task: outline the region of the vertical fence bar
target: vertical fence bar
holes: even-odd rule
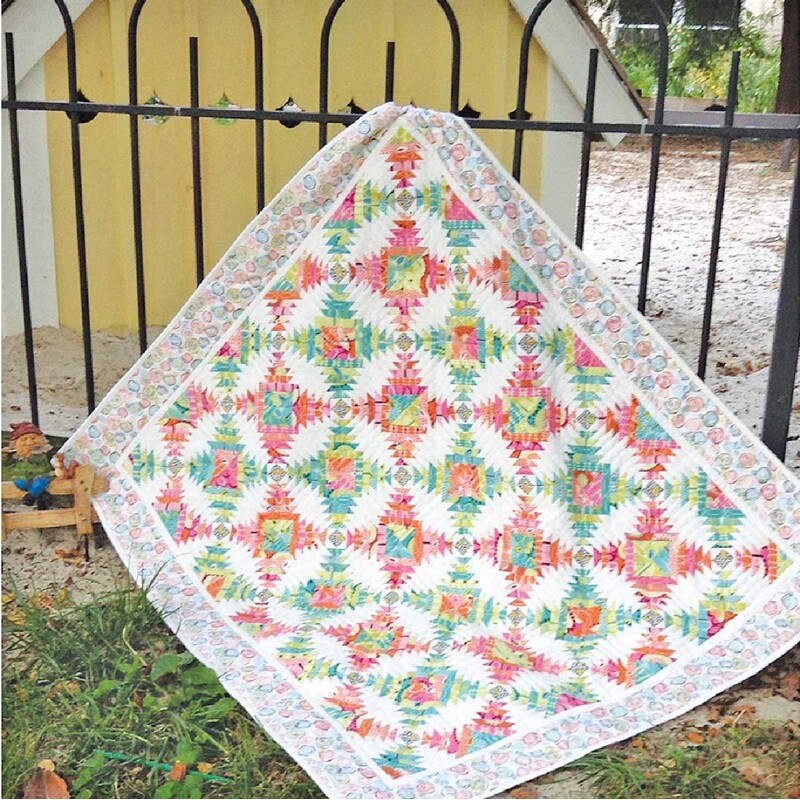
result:
[[[444,12],[450,29],[451,37],[451,69],[450,92],[450,109],[451,113],[456,113],[459,108],[460,80],[460,70],[461,52],[460,33],[458,23],[455,15],[450,4],[447,0],[437,0],[438,4]]]
[[[330,33],[335,17],[345,0],[333,0],[326,14],[321,33],[320,54],[320,76],[319,109],[322,114],[326,114],[328,109],[330,43]],[[324,119],[319,122],[319,137],[318,142],[319,150],[323,148],[327,141],[327,123]]]
[[[540,0],[527,19],[521,42],[518,74],[517,101],[514,118],[520,121],[524,119],[529,63],[529,56],[530,46],[533,30],[541,15],[552,0]],[[517,127],[514,134],[514,144],[512,170],[512,174],[515,180],[520,181],[524,130]]]
[[[644,314],[646,305],[648,283],[651,259],[653,229],[658,175],[659,171],[662,134],[658,132],[652,134],[651,145],[651,155],[642,257],[637,307],[640,313]],[[656,104],[653,122],[658,125],[663,125],[666,92],[669,52],[668,32],[664,15],[655,0],[647,0],[658,26],[659,40],[659,66]]]
[[[795,173],[784,261],[776,317],[776,321],[768,380],[762,438],[767,447],[781,459],[785,458],[787,441],[800,348],[800,153],[796,160]]]
[[[333,23],[337,14],[346,0],[334,0],[329,7],[322,27],[320,43],[320,64],[319,109],[323,115],[328,113],[329,69],[330,53],[330,35]],[[458,109],[458,101],[460,89],[460,67],[461,53],[460,32],[456,18],[448,0],[436,0],[445,15],[450,29],[452,50],[451,57],[450,100],[450,112],[455,113]],[[327,142],[327,123],[324,118],[319,123],[319,149],[323,148]]]
[[[202,184],[200,142],[200,117],[193,116],[190,123],[191,129],[194,229],[196,272],[196,278],[197,286],[201,283],[204,277],[204,252],[203,229]],[[189,44],[190,72],[190,103],[193,108],[199,107],[199,66],[198,43],[197,37],[190,37]]]
[[[90,413],[96,406],[91,335],[90,304],[88,278],[83,191],[80,132],[77,112],[69,113],[71,142],[78,267],[81,313],[82,338],[83,342],[87,406]],[[72,103],[78,103],[77,69],[75,37],[72,20],[64,0],[55,0],[64,24],[66,38],[69,98]]]
[[[139,137],[139,120],[137,114],[131,114],[129,118],[131,147],[131,168],[133,235],[134,239],[139,347],[142,354],[147,348],[147,332],[143,242]],[[137,0],[131,12],[128,35],[129,104],[134,105],[138,104],[138,66],[136,34],[140,15],[146,0]]]
[[[582,146],[578,203],[575,240],[578,247],[583,248],[590,161],[592,141],[590,133],[587,131],[582,134]],[[586,102],[584,110],[584,123],[593,123],[594,113],[596,82],[599,50],[593,47],[590,51],[589,68],[586,97]]]
[[[386,45],[386,60],[385,81],[384,102],[392,102],[394,98],[395,61],[395,42],[389,41]]]
[[[718,182],[708,275],[707,280],[698,367],[698,374],[701,379],[705,378],[706,372],[716,280],[725,197],[732,140],[727,135],[722,141]],[[727,93],[727,99],[724,120],[724,127],[729,130],[733,127],[735,110],[738,97],[738,80],[740,55],[738,51],[733,53]]]
[[[250,21],[253,33],[254,65],[254,92],[255,108],[258,112],[264,109],[263,89],[263,38],[259,18],[251,0],[242,0]],[[261,211],[265,204],[265,171],[264,148],[264,119],[255,119],[255,150],[257,211]]]
[[[31,421],[39,425],[38,397],[34,353],[33,331],[25,233],[20,158],[20,148],[17,110],[9,107],[8,111],[16,228],[25,351]],[[7,79],[7,96],[10,101],[16,100],[16,85],[15,62],[13,33],[6,31],[5,36]]]

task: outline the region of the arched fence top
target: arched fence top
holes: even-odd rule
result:
[[[71,102],[76,102],[78,98],[77,69],[77,61],[75,35],[73,21],[65,0],[54,0],[57,8],[61,16],[65,31],[67,55],[68,84],[69,98]]]
[[[327,11],[321,31],[320,42],[319,108],[320,114],[328,113],[330,58],[330,36],[335,19],[346,0],[333,0]],[[450,3],[446,0],[436,0],[438,6],[442,9],[448,23],[450,34],[452,51],[451,59],[450,94],[450,112],[456,113],[459,107],[461,52],[461,42],[460,31],[457,19]],[[327,124],[323,122],[320,126],[320,147],[324,146],[327,136]]]
[[[248,16],[252,31],[255,78],[255,107],[259,110],[263,110],[263,35],[259,16],[251,0],[239,0]],[[130,14],[128,25],[129,98],[130,105],[136,105],[138,101],[138,28],[142,12],[148,0],[136,0]],[[56,0],[57,4],[64,0]]]

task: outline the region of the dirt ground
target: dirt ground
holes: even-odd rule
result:
[[[755,430],[760,430],[789,204],[792,174],[779,171],[781,145],[746,142],[734,144],[722,234],[707,383],[741,419]],[[690,143],[672,140],[665,145],[661,166],[647,316],[691,366],[697,359],[720,154],[715,142]],[[596,145],[591,168],[585,249],[623,293],[635,303],[638,287],[650,151],[635,138],[615,150]],[[47,592],[66,585],[78,597],[126,584],[129,578],[110,544],[94,547],[88,563],[76,550],[74,529],[11,532],[2,549],[2,573],[6,587],[11,581],[25,591]],[[86,416],[81,342],[79,335],[44,327],[35,334],[42,426],[47,434],[68,435]],[[28,416],[25,368],[21,336],[3,338],[2,391],[3,427]],[[94,335],[97,396],[102,397],[128,369],[139,353],[134,338]],[[791,720],[800,725],[800,702],[783,699],[757,677],[730,691],[756,710],[757,719],[783,724]],[[562,772],[535,783],[538,797],[591,797],[591,790],[573,772]],[[787,463],[800,472],[800,402],[795,402]],[[703,706],[660,728],[666,740],[678,729],[701,723],[708,713]]]

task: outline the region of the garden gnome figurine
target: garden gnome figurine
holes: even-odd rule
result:
[[[8,445],[2,452],[11,457],[11,463],[4,464],[4,472],[8,473],[17,488],[27,492],[22,501],[27,505],[36,504],[37,508],[43,509],[49,506],[50,496],[47,489],[53,477],[51,466],[47,456],[52,447],[42,431],[32,422],[11,423],[11,432]]]

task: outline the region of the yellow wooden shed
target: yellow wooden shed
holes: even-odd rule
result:
[[[344,109],[351,100],[366,110],[383,102],[385,42],[396,42],[395,102],[445,109],[449,106],[451,45],[447,20],[434,0],[347,0],[336,18],[331,37],[329,109]],[[243,6],[234,0],[149,0],[142,11],[138,32],[140,101],[156,98],[168,105],[189,105],[189,36],[199,37],[199,104],[231,103],[245,108],[254,105],[252,30]],[[22,167],[35,324],[81,328],[69,123],[65,113],[21,112]],[[81,128],[88,267],[92,328],[120,333],[135,330],[137,317],[131,189],[129,120],[125,115],[101,114]],[[181,306],[195,286],[190,120],[170,118],[140,125],[143,230],[148,323],[163,326]],[[601,47],[595,118],[601,121],[638,122],[646,115],[599,35],[576,0],[555,0],[537,26],[531,52],[526,108],[537,119],[574,120],[582,118],[590,47]],[[505,118],[515,108],[520,38],[534,0],[452,0],[462,39],[460,105],[467,103],[484,117]],[[204,119],[200,122],[206,270],[212,267],[256,211],[252,122]],[[321,27],[331,0],[253,0],[264,33],[264,108],[279,108],[291,97],[303,110],[317,109]],[[99,102],[128,103],[128,21],[134,0],[68,0],[75,25],[79,87],[88,99]],[[4,29],[14,31],[20,98],[60,100],[68,97],[65,40],[59,14],[49,0],[14,0],[3,14]],[[567,233],[573,233],[581,137],[567,133],[526,134],[521,182]],[[318,126],[306,123],[290,129],[277,122],[265,123],[266,191],[267,200],[312,156],[318,146]],[[13,207],[4,208],[3,265],[3,334],[21,330]],[[484,140],[507,166],[511,160],[513,132],[481,131]],[[3,204],[10,203],[10,169],[3,169]],[[342,127],[331,124],[327,133],[333,137]],[[4,129],[4,163],[9,150]]]

